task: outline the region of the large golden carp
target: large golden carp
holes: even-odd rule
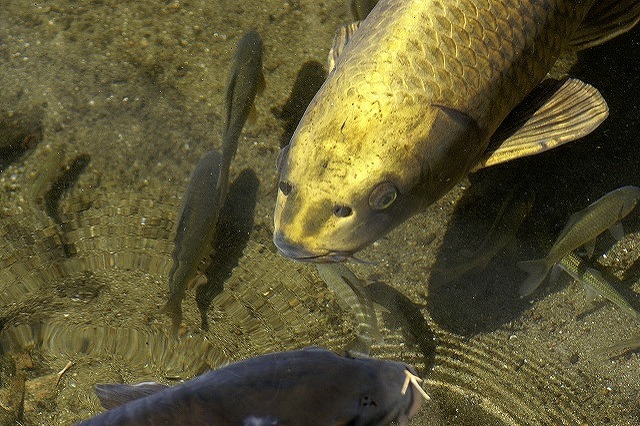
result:
[[[594,129],[607,115],[606,104],[594,88],[575,79],[539,85],[558,58],[565,51],[597,44],[632,27],[638,20],[640,1],[510,0],[381,0],[346,44],[328,78],[307,109],[291,141],[279,160],[281,176],[275,214],[274,240],[281,253],[297,260],[338,261],[347,258],[443,195],[473,169],[536,153],[582,136]],[[516,109],[526,97],[528,102]]]

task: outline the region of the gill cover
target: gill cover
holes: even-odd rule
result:
[[[471,167],[477,162],[486,147],[487,141],[482,141],[482,133],[474,119],[463,112],[438,104],[432,104],[436,112],[424,149],[422,161],[425,178],[424,182],[424,201],[425,207],[435,201],[447,192],[456,183],[466,175]]]

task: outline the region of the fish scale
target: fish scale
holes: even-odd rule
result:
[[[346,61],[339,65],[341,74],[354,77],[339,79],[346,84],[375,79],[396,61],[406,67],[403,72],[390,73],[385,88],[418,101],[430,99],[467,113],[477,121],[480,127],[493,131],[504,117],[541,79],[567,44],[569,37],[588,9],[588,4],[584,3],[578,8],[565,1],[524,2],[520,1],[479,1],[461,0],[444,3],[439,1],[381,1],[368,18],[368,31],[357,32],[345,50]],[[338,92],[344,89],[344,84],[336,84],[325,87]],[[501,96],[487,96],[496,90],[500,91]],[[520,53],[515,50],[518,46],[525,46]],[[501,114],[495,114],[494,109],[500,110]]]
[[[592,1],[453,0],[448,2],[433,0],[381,0],[349,38],[326,81],[308,107],[281,162],[281,178],[288,193],[280,193],[276,205],[274,241],[285,255],[298,259],[343,259],[373,241],[405,219],[440,198],[482,160],[491,137],[505,119],[540,83],[570,42],[591,7]],[[389,210],[369,208],[373,190],[383,182],[390,182],[399,200]],[[602,116],[606,117],[606,105],[603,101]],[[578,122],[589,122],[591,116]]]

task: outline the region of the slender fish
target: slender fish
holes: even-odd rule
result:
[[[180,385],[170,387],[154,383],[145,383],[133,386],[118,384],[96,386],[96,392],[103,405],[112,409],[93,418],[78,423],[78,425],[243,425],[247,426],[282,425],[387,425],[393,422],[403,426],[418,411],[422,398],[428,399],[412,369],[404,363],[366,358],[346,358],[321,348],[307,348],[301,350],[268,354],[232,364],[206,373]]]
[[[172,253],[173,265],[169,275],[169,298],[163,309],[172,319],[174,331],[178,329],[182,320],[181,304],[187,290],[198,274],[198,267],[212,251],[211,244],[215,238],[216,228],[220,211],[226,198],[230,164],[235,154],[242,129],[252,109],[255,96],[264,86],[264,78],[262,74],[262,40],[256,31],[248,31],[238,44],[230,73],[226,94],[226,104],[227,114],[223,131],[222,155],[216,151],[210,151],[201,158],[191,176],[190,181],[184,196],[179,218],[179,223],[174,241],[175,247]]]
[[[595,354],[599,356],[604,356],[616,352],[621,353],[634,352],[640,350],[640,336],[636,336],[631,338],[617,343],[611,346],[606,347],[595,350]],[[616,355],[610,356],[612,357]]]
[[[317,267],[318,273],[329,289],[335,293],[339,303],[344,310],[355,312],[357,322],[356,326],[357,334],[355,341],[351,342],[347,348],[347,354],[354,356],[369,356],[372,344],[382,340],[382,336],[379,330],[376,313],[372,301],[365,289],[366,283],[359,279],[345,264],[326,264],[318,263]]]
[[[163,309],[172,319],[174,332],[178,330],[182,319],[182,311],[181,306],[186,290],[198,275],[198,267],[207,255],[211,254],[211,244],[215,236],[218,218],[222,203],[222,195],[218,185],[222,162],[222,156],[218,151],[212,150],[205,154],[198,162],[192,174],[184,195],[177,229],[174,241],[174,249],[172,253],[173,264],[169,274],[169,293],[168,300]]]
[[[329,76],[308,107],[289,144],[279,157],[280,182],[274,217],[274,242],[283,255],[299,260],[326,262],[348,258],[445,194],[471,170],[539,152],[588,134],[606,118],[609,109],[595,88],[573,79],[539,85],[562,52],[597,44],[634,26],[638,21],[640,2],[628,0],[580,0],[380,0],[348,41]],[[529,95],[526,105],[537,108],[516,108]],[[521,112],[505,120],[512,110]]]
[[[223,134],[223,166],[221,172],[226,176],[223,180],[226,188],[227,177],[230,163],[236,151],[239,138],[245,123],[251,114],[255,112],[254,102],[256,95],[264,90],[265,84],[262,68],[263,44],[260,36],[254,29],[246,33],[238,43],[230,74],[226,92],[226,106],[227,114]]]
[[[517,263],[518,267],[529,274],[528,278],[521,284],[520,293],[523,297],[530,294],[542,283],[551,268],[570,252],[592,241],[603,232],[613,227],[623,218],[633,210],[640,199],[640,188],[633,186],[625,186],[612,191],[603,196],[584,209],[572,215],[545,258]]]
[[[604,278],[600,272],[593,268],[589,267],[587,263],[574,253],[572,252],[565,256],[558,262],[558,266],[564,270],[576,280],[582,283],[610,301],[620,308],[622,311],[640,321],[640,313],[613,287],[609,281]]]

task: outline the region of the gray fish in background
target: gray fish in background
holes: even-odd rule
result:
[[[606,230],[611,228],[634,209],[640,198],[640,188],[633,186],[625,186],[612,191],[603,196],[584,209],[572,215],[546,257],[541,259],[519,262],[517,266],[529,274],[528,278],[521,284],[520,291],[521,296],[529,295],[542,283],[550,269],[564,257],[574,250],[592,241]]]
[[[599,349],[594,352],[596,355],[600,356],[611,355],[608,357],[612,358],[618,355],[612,353],[618,353],[619,355],[640,350],[640,336],[636,336],[629,339],[625,340],[613,345]]]
[[[373,303],[365,289],[366,283],[360,279],[344,264],[320,263],[317,266],[318,273],[329,289],[335,293],[342,310],[355,312],[357,336],[355,340],[348,345],[347,352],[350,356],[366,356],[370,354],[372,344],[382,340],[382,336],[378,327],[377,317]]]
[[[418,379],[407,364],[369,358],[346,358],[321,348],[308,348],[300,350],[263,355],[208,372],[182,384],[171,387],[154,383],[144,383],[134,386],[119,384],[96,386],[96,392],[104,407],[116,407],[77,425],[250,425],[254,426],[263,425],[386,425],[392,422],[403,426],[418,411],[423,397],[428,398],[418,383]]]
[[[223,162],[222,173],[228,173],[230,163],[236,151],[239,138],[243,127],[254,107],[254,102],[256,95],[264,90],[265,84],[262,68],[263,45],[260,35],[252,29],[244,35],[238,44],[230,73],[226,91],[226,106],[227,114],[223,134]]]
[[[599,271],[591,267],[582,259],[576,254],[572,252],[562,258],[557,265],[576,280],[582,283],[587,287],[594,290],[600,295],[616,305],[626,313],[640,321],[640,313],[613,287],[609,281],[605,279]]]
[[[178,227],[174,241],[173,266],[169,274],[169,298],[163,309],[172,319],[174,331],[178,331],[182,318],[181,304],[186,291],[198,274],[198,267],[212,252],[211,244],[214,240],[219,214],[227,195],[230,164],[237,149],[240,134],[253,106],[255,97],[259,90],[264,87],[264,78],[262,72],[262,41],[257,31],[248,31],[238,43],[230,72],[226,93],[226,105],[227,113],[223,133],[222,155],[216,151],[210,151],[199,160],[193,173],[183,198]]]

